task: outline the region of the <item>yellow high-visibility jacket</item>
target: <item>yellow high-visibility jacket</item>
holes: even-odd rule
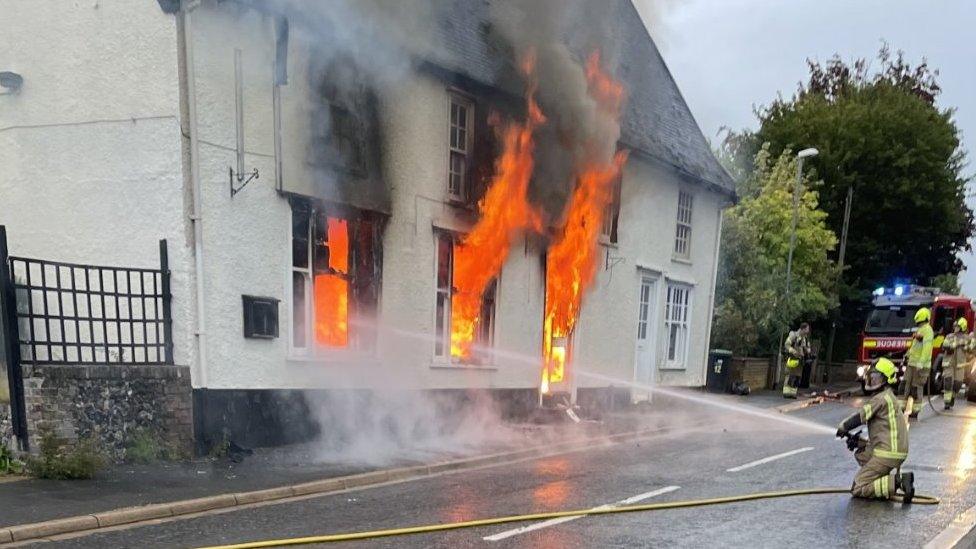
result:
[[[917,330],[911,346],[907,353],[909,366],[924,369],[931,368],[932,362],[933,345],[934,333],[932,327],[926,323]],[[917,338],[921,335],[921,339]]]

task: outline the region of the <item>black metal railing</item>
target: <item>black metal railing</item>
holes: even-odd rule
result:
[[[9,274],[14,289],[20,362],[26,364],[173,364],[173,354],[170,282],[166,241],[160,242],[160,268],[156,269],[76,264],[13,256],[9,257]]]

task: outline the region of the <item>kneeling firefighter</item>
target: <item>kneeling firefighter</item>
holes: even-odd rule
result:
[[[865,389],[873,397],[857,413],[844,420],[836,432],[838,437],[847,439],[849,449],[855,452],[854,457],[861,467],[855,476],[851,491],[854,497],[874,499],[892,499],[896,491],[900,491],[904,502],[909,504],[914,496],[914,473],[899,473],[901,465],[908,456],[908,423],[901,406],[891,388],[898,383],[896,366],[889,359],[879,358],[871,367],[866,375]],[[863,439],[860,435],[850,432],[865,424],[868,430],[868,440]]]
[[[968,361],[967,354],[971,349],[973,339],[968,333],[968,322],[965,317],[961,317],[954,324],[953,332],[945,337],[942,346],[944,353],[942,372],[944,405],[944,409],[949,410],[954,406],[956,393],[961,387],[965,380],[965,367]]]
[[[930,312],[928,308],[922,307],[915,312],[914,319],[916,329],[911,345],[905,356],[907,363],[906,373],[903,382],[903,396],[908,397],[904,407],[912,419],[917,416],[922,407],[921,397],[930,376],[932,361],[934,332],[929,322],[930,318]]]
[[[810,327],[808,323],[802,322],[798,330],[790,331],[784,343],[786,377],[783,384],[783,397],[796,399],[799,385],[801,380],[802,366],[813,357],[812,349],[809,341]]]

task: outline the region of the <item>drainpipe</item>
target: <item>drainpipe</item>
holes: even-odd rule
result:
[[[193,37],[190,11],[197,3],[189,2],[184,5],[181,11],[185,46],[188,119],[190,150],[190,182],[192,194],[192,212],[190,217],[193,228],[194,250],[195,299],[196,309],[194,333],[197,353],[197,362],[193,378],[197,381],[198,387],[206,387],[206,364],[207,360],[205,330],[205,301],[202,203],[199,163],[199,143],[197,125],[197,113],[195,95],[195,69],[193,51]]]
[[[708,321],[706,333],[706,341],[702,373],[702,384],[704,385],[707,381],[707,373],[710,345],[711,334],[714,321],[715,298],[716,290],[718,264],[720,259],[721,237],[724,215],[724,207],[719,207],[714,249],[713,262],[713,270],[711,280],[709,303]]]

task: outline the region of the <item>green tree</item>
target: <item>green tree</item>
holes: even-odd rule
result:
[[[959,282],[957,274],[943,274],[932,277],[929,285],[940,288],[942,292],[949,294],[961,294],[961,286]]]
[[[825,64],[809,61],[810,77],[791,99],[781,98],[758,110],[759,130],[728,135],[726,144],[739,156],[750,156],[767,142],[771,154],[815,146],[821,153],[808,161],[822,182],[818,187],[828,227],[840,235],[848,187],[854,191],[843,285],[840,289],[842,306],[841,346],[850,349],[853,335],[863,321],[861,313],[872,289],[899,280],[925,284],[934,276],[958,273],[962,266],[957,253],[968,248],[973,229],[973,213],[965,202],[964,154],[952,110],[935,105],[939,92],[937,73],[924,64],[910,66],[900,52],[894,57],[885,45],[878,55],[880,68],[871,74],[864,59],[848,64],[836,56]]]
[[[738,354],[768,353],[776,349],[779,335],[786,325],[800,318],[810,319],[824,316],[832,304],[830,291],[836,272],[828,255],[837,243],[836,235],[826,226],[826,214],[820,209],[816,183],[807,173],[804,178],[804,191],[800,197],[790,299],[785,296],[785,277],[792,223],[793,192],[797,168],[795,157],[789,149],[774,157],[766,145],[756,154],[751,174],[740,183],[740,202],[727,211],[722,232],[722,249],[713,345],[727,348]]]

